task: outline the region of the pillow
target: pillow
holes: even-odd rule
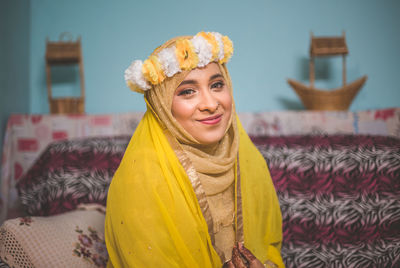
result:
[[[107,190],[114,173],[118,167],[130,138],[126,136],[120,137],[101,137],[59,141],[50,144],[43,152],[26,174],[18,181],[16,185],[21,202],[27,214],[33,216],[44,216],[53,215],[75,209],[80,203],[96,203],[106,205]]]
[[[81,207],[77,210],[54,216],[44,217],[24,217],[5,221],[0,228],[0,258],[11,267],[106,267],[108,256],[104,240],[104,230],[105,210],[104,206],[96,205]]]
[[[0,257],[0,268],[9,268],[11,267],[6,264],[8,263],[3,262]]]
[[[287,267],[375,267],[400,267],[400,139],[384,136],[348,135],[306,136],[260,137],[252,137],[253,142],[258,148],[268,164],[272,179],[276,188],[282,212],[283,226],[283,237],[282,254]]]

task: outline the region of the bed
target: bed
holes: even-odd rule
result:
[[[400,263],[400,108],[353,112],[303,112],[286,111],[239,114],[242,124],[268,163],[280,202],[283,218],[283,237],[282,256],[287,267],[398,267]],[[71,116],[53,115],[12,115],[8,122],[3,149],[0,191],[1,208],[0,249],[1,267],[61,267],[105,267],[107,256],[103,233],[107,189],[131,136],[143,113]]]

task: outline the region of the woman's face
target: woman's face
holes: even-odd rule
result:
[[[182,127],[198,141],[202,144],[213,144],[221,140],[225,133],[229,123],[232,111],[232,97],[229,89],[217,63],[211,63],[204,67],[193,69],[185,78],[174,92],[171,111],[176,120],[180,123]]]

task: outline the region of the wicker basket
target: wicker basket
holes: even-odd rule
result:
[[[52,63],[77,63],[80,61],[81,55],[81,50],[80,43],[78,42],[48,42],[47,44],[46,57],[47,62]]]
[[[77,41],[73,43],[71,36],[68,41],[63,41],[63,38],[71,34],[67,33],[63,33],[60,37],[60,41],[56,42],[51,42],[47,40],[46,47],[46,66],[47,86],[50,111],[53,114],[84,114],[84,109],[85,91],[84,82],[83,63],[80,36]],[[70,65],[75,64],[79,65],[79,70],[81,93],[80,97],[53,98],[51,76],[51,66],[58,65]]]
[[[84,99],[80,98],[73,98],[70,97],[66,98],[55,98],[50,100],[50,110],[51,114],[83,114],[84,112]]]
[[[81,41],[80,37],[74,42],[70,33],[65,32],[60,35],[60,41],[50,42],[52,41],[47,40],[46,45],[46,59],[47,63],[52,64],[58,64],[79,63],[82,57],[81,50]],[[63,40],[67,38],[69,40]]]
[[[367,76],[364,76],[359,79],[340,88],[332,90],[322,90],[307,86],[297,81],[292,79],[288,79],[288,82],[297,94],[306,108],[310,110],[347,110],[350,106],[354,98],[357,94],[367,79]]]

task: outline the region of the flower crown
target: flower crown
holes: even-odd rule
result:
[[[233,54],[233,46],[232,42],[227,36],[223,36],[219,33],[215,32],[200,32],[190,39],[183,38],[176,40],[175,45],[163,49],[155,55],[152,55],[143,62],[140,60],[133,61],[129,67],[125,71],[125,80],[130,88],[134,91],[142,93],[151,88],[151,85],[161,84],[166,77],[171,77],[184,70],[191,70],[198,67],[203,67],[211,62],[216,61],[222,64],[227,62]]]

